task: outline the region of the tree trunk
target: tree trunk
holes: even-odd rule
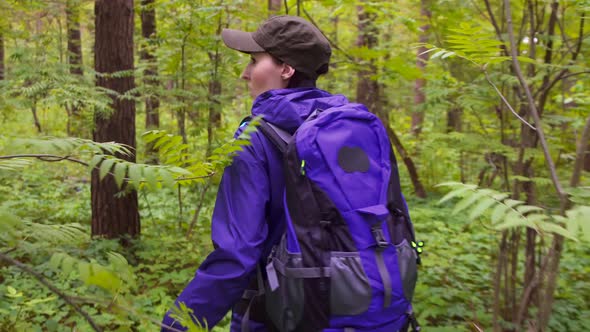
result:
[[[281,0],[268,0],[268,4],[269,16],[273,16],[278,14],[281,9]]]
[[[380,95],[381,86],[378,81],[371,78],[377,75],[377,68],[372,62],[365,68],[361,69],[358,74],[357,93],[357,102],[363,104],[380,118],[386,129],[389,137],[398,153],[401,157],[408,170],[417,196],[422,198],[426,198],[426,192],[418,176],[415,165],[399,139],[389,124],[388,112],[385,111],[383,100]],[[359,21],[359,34],[357,40],[357,47],[375,48],[377,44],[378,31],[376,27],[373,23],[376,18],[375,14],[366,12],[362,6],[358,6],[357,9]]]
[[[154,4],[154,0],[141,0],[141,20],[142,36],[144,39],[144,46],[140,53],[140,59],[147,64],[144,73],[144,83],[149,92],[145,99],[145,113],[146,111],[145,126],[146,130],[150,130],[159,128],[159,100],[154,92],[159,84],[157,59],[154,53],[154,41],[157,32],[156,27],[156,20]],[[153,147],[153,144],[148,143],[146,147],[146,161],[149,163],[158,163],[157,154]]]
[[[447,133],[454,132],[461,132],[462,130],[462,109],[458,107],[454,106],[447,113]]]
[[[424,114],[423,105],[425,104],[426,98],[423,90],[426,84],[426,80],[422,77],[415,80],[414,87],[414,110],[412,113],[412,121],[411,128],[412,132],[415,136],[419,136],[421,132],[424,120]],[[428,21],[430,20],[431,14],[428,8],[429,5],[428,0],[421,0],[421,13],[422,17],[426,22],[421,28],[422,33],[419,38],[419,43],[426,43],[428,40],[428,31],[430,28]],[[427,48],[424,46],[418,48],[417,53],[417,59],[416,64],[419,70],[423,73],[428,59]]]
[[[31,105],[31,110],[35,127],[37,128],[38,133],[42,133],[42,128],[38,117],[37,110],[37,101],[33,100],[32,107]]]
[[[186,106],[187,104],[184,95],[181,98],[182,105],[177,112],[177,123],[179,135],[182,137],[183,144],[187,144],[186,125]],[[181,74],[180,89],[185,92],[186,86],[186,45],[190,32],[183,37],[183,40],[181,46]]]
[[[81,45],[80,16],[80,6],[78,2],[80,0],[67,0],[66,5],[66,16],[67,36],[68,62],[70,69],[70,73],[76,75],[83,75],[82,65],[83,61]]]
[[[3,33],[0,29],[0,80],[4,80],[5,76],[5,65],[4,46],[4,40]]]
[[[79,0],[67,0],[66,5],[66,17],[67,39],[67,56],[70,73],[73,75],[83,76],[83,71],[82,67],[83,61],[81,45],[80,14],[80,9]],[[68,118],[67,123],[67,134],[70,136],[74,136],[83,137],[88,135],[84,135],[84,126],[82,122],[82,116],[80,108],[78,105],[67,105]]]
[[[134,25],[133,0],[95,0],[95,69],[97,73],[112,73],[133,69],[133,35]],[[140,224],[136,191],[128,191],[121,196],[113,177],[108,175],[101,181],[97,170],[93,170],[91,182],[92,218],[91,232],[93,236],[103,236],[109,238],[121,238],[125,236],[134,237],[140,235]],[[95,125],[94,140],[98,142],[114,141],[135,148],[135,106],[133,101],[112,96],[112,114],[108,118],[103,115],[95,114]],[[120,94],[124,93],[134,88],[134,80],[132,76],[115,78],[99,77],[96,80],[98,86],[113,90]],[[117,156],[133,162],[135,162],[135,155],[130,156]]]
[[[587,149],[585,153],[584,160],[583,168],[586,172],[590,172],[590,149]],[[590,147],[590,142],[587,142],[588,146]]]
[[[400,157],[401,157],[407,169],[415,191],[416,196],[422,198],[426,198],[427,196],[426,192],[419,178],[419,176],[414,163],[410,156],[407,152],[399,139],[392,128],[386,123],[386,128],[388,135]]]
[[[357,102],[365,105],[373,113],[379,114],[379,110],[376,109],[376,106],[380,105],[379,100],[379,86],[377,81],[370,78],[377,74],[377,69],[372,59],[367,65],[362,65],[358,73],[358,79],[356,93],[357,94],[356,98]],[[376,47],[378,42],[378,31],[376,27],[373,23],[375,21],[376,15],[373,13],[366,11],[363,6],[357,6],[359,32],[356,43],[356,47],[367,47],[368,49],[372,49]]]
[[[221,55],[219,51],[219,42],[217,42],[214,51],[209,52],[209,57],[212,64],[212,68],[211,77],[208,85],[209,111],[209,118],[207,130],[208,130],[208,142],[206,155],[209,156],[211,152],[213,140],[213,129],[218,128],[221,124],[221,110],[219,98],[222,90],[222,85],[219,79],[219,70],[221,63]],[[219,35],[225,26],[222,20],[222,14],[221,11],[218,15],[217,35]]]

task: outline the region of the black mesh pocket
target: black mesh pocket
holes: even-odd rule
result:
[[[332,314],[337,315],[358,315],[368,310],[371,300],[372,294],[372,290],[362,265],[359,252],[332,252],[331,258],[330,275],[331,280],[330,289],[330,309]]]
[[[412,300],[417,280],[417,254],[408,241],[405,239],[400,243],[396,245],[398,264],[401,277],[404,294],[411,303]]]
[[[296,331],[296,327],[300,324],[303,315],[305,296],[303,279],[294,277],[290,275],[292,272],[302,268],[302,260],[300,254],[292,254],[287,252],[281,244],[276,256],[271,258],[270,262],[271,266],[267,266],[267,280],[273,280],[271,274],[275,274],[277,284],[274,286],[272,281],[267,282],[265,288],[266,310],[273,324],[281,331]],[[270,287],[279,287],[274,290]]]

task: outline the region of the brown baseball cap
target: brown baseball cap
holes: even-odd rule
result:
[[[255,32],[248,32],[230,29],[222,29],[222,38],[227,47],[246,53],[266,52],[289,65],[313,79],[327,72],[331,53],[331,48],[329,42],[319,29],[306,20],[296,16],[283,15],[270,18],[261,24]]]

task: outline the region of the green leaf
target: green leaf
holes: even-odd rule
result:
[[[432,60],[433,60],[441,56],[447,54],[445,53],[449,53],[445,50],[441,50],[433,54],[430,58]]]
[[[119,162],[115,164],[114,173],[114,175],[115,181],[118,187],[121,188],[124,181],[128,165],[124,162]]]
[[[528,57],[522,56],[517,56],[518,61],[526,63],[535,64],[537,64],[536,60]]]
[[[88,167],[90,171],[93,171],[96,166],[104,159],[104,155],[94,155],[90,162]]]
[[[80,280],[81,280],[86,283],[86,281],[90,278],[91,272],[91,267],[89,263],[85,262],[80,262],[78,265],[78,270],[80,278]]]
[[[492,198],[499,202],[504,200],[505,199],[509,197],[509,194],[503,193],[498,193],[493,195],[492,194]]]
[[[585,240],[590,242],[590,206],[578,206],[573,209],[566,212],[567,217],[566,222],[567,228],[570,233],[574,234]]]
[[[158,172],[157,168],[153,167],[147,167],[144,169],[144,173],[145,179],[151,190],[153,190],[157,189],[158,179]]]
[[[106,159],[100,164],[99,177],[102,180],[110,171],[115,161],[114,159]]]
[[[449,52],[448,52],[441,57],[441,59],[445,59],[452,56],[456,55],[456,53],[451,51]]]
[[[7,293],[4,295],[11,298],[18,298],[23,296],[23,294],[22,292],[18,292],[15,288],[11,286],[8,286],[6,287]]]
[[[160,169],[160,171],[159,173],[162,179],[162,181],[163,185],[169,188],[174,188],[175,184],[175,180],[172,174],[169,169]]]
[[[505,216],[505,221],[495,226],[495,229],[499,230],[510,229],[525,226],[536,229],[536,225],[532,223],[528,220],[526,218],[522,218],[516,211],[512,210]]]
[[[53,269],[57,271],[59,270],[62,262],[64,260],[65,254],[61,253],[57,252],[59,253],[54,253],[51,257],[49,261],[49,266]]]
[[[558,225],[547,222],[544,222],[539,224],[539,228],[544,232],[552,233],[557,234],[575,241],[578,242],[578,239],[569,231],[562,227]]]
[[[490,192],[488,191],[480,190],[471,193],[465,196],[465,198],[460,201],[455,207],[452,212],[452,214],[456,214],[466,209],[472,205],[476,203],[483,197],[486,197],[484,196]]]
[[[478,204],[471,212],[469,216],[469,219],[473,220],[480,216],[489,209],[492,205],[496,204],[500,204],[495,200],[491,198],[490,198],[485,197],[487,198],[482,199]]]
[[[545,210],[541,207],[529,205],[520,205],[522,206],[517,206],[516,209],[518,212],[524,215],[525,215],[533,211],[539,211],[541,212]]]
[[[65,256],[63,260],[61,266],[61,270],[63,274],[67,276],[71,274],[72,273],[77,262],[77,260],[69,256]]]
[[[111,292],[112,293],[116,293],[120,289],[122,282],[120,278],[106,267],[97,264],[93,264],[91,272],[88,276],[84,282],[89,285],[94,285]]]
[[[514,208],[519,205],[524,204],[524,202],[516,200],[510,199],[503,201],[504,204],[511,208]]]
[[[453,198],[457,197],[461,197],[466,193],[475,189],[477,187],[475,186],[464,186],[452,191],[448,193],[442,198],[439,200],[438,204],[441,204]]]
[[[142,166],[133,163],[129,165],[128,173],[129,171],[129,178],[130,178],[132,182],[134,187],[138,189],[140,185],[142,176],[143,170]]]

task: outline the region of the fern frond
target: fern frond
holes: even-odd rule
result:
[[[453,182],[439,185],[451,187],[453,189],[439,201],[439,205],[453,198],[461,197],[461,200],[455,205],[454,214],[470,209],[469,219],[474,220],[481,217],[487,216],[496,230],[502,230],[520,227],[525,227],[532,228],[540,234],[558,234],[567,238],[577,241],[576,235],[569,230],[569,224],[577,221],[572,221],[573,216],[579,220],[578,214],[572,214],[572,217],[564,221],[568,226],[568,230],[555,221],[563,220],[551,215],[544,209],[538,206],[528,205],[522,201],[510,199],[508,194],[498,192],[487,188],[483,189],[471,184],[465,184]],[[586,213],[586,210],[580,210]]]
[[[11,213],[9,206],[0,206],[0,243],[13,245],[22,241],[52,248],[56,245],[65,244],[78,244],[89,239],[86,229],[81,225],[76,223],[70,224],[44,224],[25,220]]]
[[[188,332],[204,332],[209,330],[205,321],[205,326],[201,326],[195,316],[192,309],[186,306],[185,302],[179,302],[178,306],[174,305],[171,309],[170,317],[172,318],[186,328]]]
[[[134,278],[133,271],[124,257],[118,253],[112,252],[107,252],[109,264],[105,265],[92,261],[88,262],[82,259],[73,257],[66,253],[58,252],[52,255],[49,261],[49,266],[57,272],[68,278],[73,272],[77,272],[78,278],[87,285],[97,286],[115,295],[130,288],[134,285]]]
[[[31,164],[31,161],[26,159],[18,158],[14,158],[16,159],[12,159],[0,160],[0,171],[12,171],[19,170]]]
[[[51,154],[72,155],[84,152],[89,152],[93,154],[102,154],[104,153],[126,155],[127,156],[132,155],[131,147],[124,144],[113,142],[96,142],[86,139],[71,137],[62,138],[50,137],[45,137],[41,138],[15,138],[6,145],[12,150],[26,151],[29,153],[44,153]]]

